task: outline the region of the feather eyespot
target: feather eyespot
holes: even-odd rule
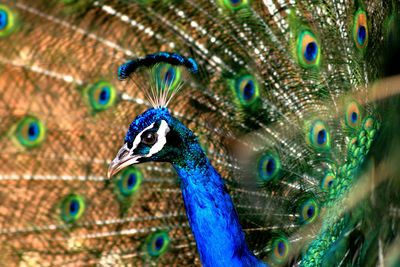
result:
[[[161,91],[166,90],[172,91],[178,88],[179,83],[180,85],[181,79],[181,73],[182,75],[181,69],[177,66],[173,66],[169,64],[165,63],[160,63],[155,66],[153,70],[154,71],[155,87],[159,90]]]
[[[116,181],[117,186],[119,190],[119,193],[124,197],[129,197],[136,193],[139,189],[141,185],[143,176],[141,172],[135,168],[131,167],[130,168],[124,169],[121,173]]]
[[[299,219],[300,223],[305,224],[313,223],[318,216],[319,214],[319,206],[315,199],[314,198],[310,198],[305,200],[300,203],[299,210]]]
[[[305,30],[300,33],[300,34],[297,41],[297,56],[299,60],[299,64],[305,68],[309,67],[318,66],[320,61],[320,47],[319,42],[314,34],[314,33],[309,30]]]
[[[353,101],[347,105],[345,116],[345,121],[346,125],[352,128],[358,128],[360,125],[362,120],[362,116],[361,109],[358,103],[354,101]]]
[[[170,242],[170,238],[169,237],[168,232],[162,231],[161,232],[157,232],[147,237],[146,242],[146,247],[148,254],[152,257],[158,257],[162,255],[168,250]]]
[[[86,207],[85,202],[82,196],[74,194],[71,194],[64,198],[61,203],[61,218],[64,222],[69,223],[73,223],[80,219],[84,213]]]
[[[107,110],[115,104],[117,97],[117,93],[115,87],[111,84],[107,82],[102,81],[97,83],[92,86],[87,90],[87,94],[89,101],[90,105],[94,111],[98,112],[99,111]]]
[[[321,183],[321,188],[326,191],[329,191],[332,187],[334,184],[336,176],[331,172],[327,172],[329,173],[326,173]]]
[[[353,30],[353,37],[356,47],[360,50],[362,50],[367,46],[368,42],[368,34],[367,17],[366,12],[362,10],[358,10],[355,15],[353,25],[354,23]]]
[[[8,35],[13,32],[16,26],[16,18],[15,14],[10,8],[5,5],[0,4],[0,37],[3,37]]]
[[[363,128],[368,131],[372,131],[375,127],[375,121],[372,117],[368,117],[364,120],[363,124]]]
[[[259,99],[259,86],[257,81],[252,75],[248,74],[241,76],[237,79],[234,82],[234,91],[237,98],[241,106],[248,107],[252,105],[254,103]]]
[[[249,0],[219,0],[220,5],[231,11],[236,11],[245,8],[249,6]]]
[[[289,242],[287,238],[283,236],[278,236],[272,239],[271,245],[272,257],[273,261],[277,264],[281,264],[285,263],[288,259],[290,249]]]
[[[306,139],[307,143],[314,148],[320,150],[328,150],[330,147],[330,133],[324,121],[319,120],[315,120],[307,127],[309,127],[308,132]]]
[[[258,174],[260,178],[263,182],[267,182],[277,178],[281,168],[281,165],[279,157],[274,153],[267,152],[262,156],[261,157],[258,162]]]
[[[45,139],[46,133],[46,129],[42,121],[32,116],[28,116],[19,121],[20,122],[16,125],[14,134],[19,144],[27,148],[33,148],[38,146],[42,144]]]
[[[3,30],[8,26],[9,22],[9,15],[7,11],[3,8],[0,8],[0,30]]]

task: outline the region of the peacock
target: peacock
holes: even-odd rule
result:
[[[0,156],[0,266],[400,266],[400,192],[399,93],[400,19],[400,3],[396,0],[381,1],[373,0],[262,0],[49,0],[1,0],[0,5],[0,141],[2,150]]]

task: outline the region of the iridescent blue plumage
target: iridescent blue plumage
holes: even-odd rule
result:
[[[201,260],[204,266],[266,266],[262,262],[257,259],[249,249],[245,239],[239,219],[230,196],[220,176],[217,172],[211,165],[198,143],[194,143],[189,146],[187,153],[188,157],[177,164],[173,164],[180,178],[182,194],[187,214],[197,245]]]
[[[171,162],[179,177],[180,185],[187,216],[196,241],[201,260],[204,266],[266,266],[258,260],[248,248],[242,228],[231,198],[220,175],[211,164],[201,147],[195,135],[179,121],[170,115],[166,108],[152,108],[137,117],[131,124],[127,132],[125,139],[126,144],[117,155],[110,167],[112,173],[121,166],[126,166],[124,162],[129,162],[131,158],[135,158],[135,163],[150,161]],[[165,136],[156,135],[158,139],[166,138],[166,142],[157,153],[150,155],[150,151],[159,144],[159,139],[149,145],[142,139],[146,131],[158,132],[163,122],[166,122],[168,129]]]

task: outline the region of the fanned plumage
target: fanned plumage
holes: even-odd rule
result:
[[[399,264],[400,182],[398,165],[398,79],[382,80],[387,76],[400,73],[395,55],[400,55],[399,5],[396,1],[358,0],[344,1],[192,0],[32,1],[17,0],[0,2],[0,132],[1,136],[0,195],[0,266],[178,266],[201,265],[194,237],[187,219],[177,176],[173,167],[165,163],[149,163],[129,167],[107,180],[107,168],[123,141],[124,134],[135,117],[153,106],[165,106],[167,94],[161,103],[149,100],[163,83],[168,83],[171,90],[183,86],[168,104],[169,111],[198,137],[201,146],[223,179],[232,198],[250,249],[256,257],[271,266],[395,266]],[[146,71],[140,71],[125,81],[118,81],[118,67],[125,63],[161,51],[180,54],[197,61],[198,69],[193,74],[181,75],[178,67],[162,63],[153,68],[151,79]]]

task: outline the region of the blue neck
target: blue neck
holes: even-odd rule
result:
[[[247,246],[243,232],[235,209],[233,203],[219,174],[213,167],[197,142],[194,142],[186,148],[184,159],[173,163],[181,181],[182,194],[187,215],[192,231],[196,240],[197,246],[203,266],[211,266],[215,267],[224,266],[265,266],[252,253]]]

